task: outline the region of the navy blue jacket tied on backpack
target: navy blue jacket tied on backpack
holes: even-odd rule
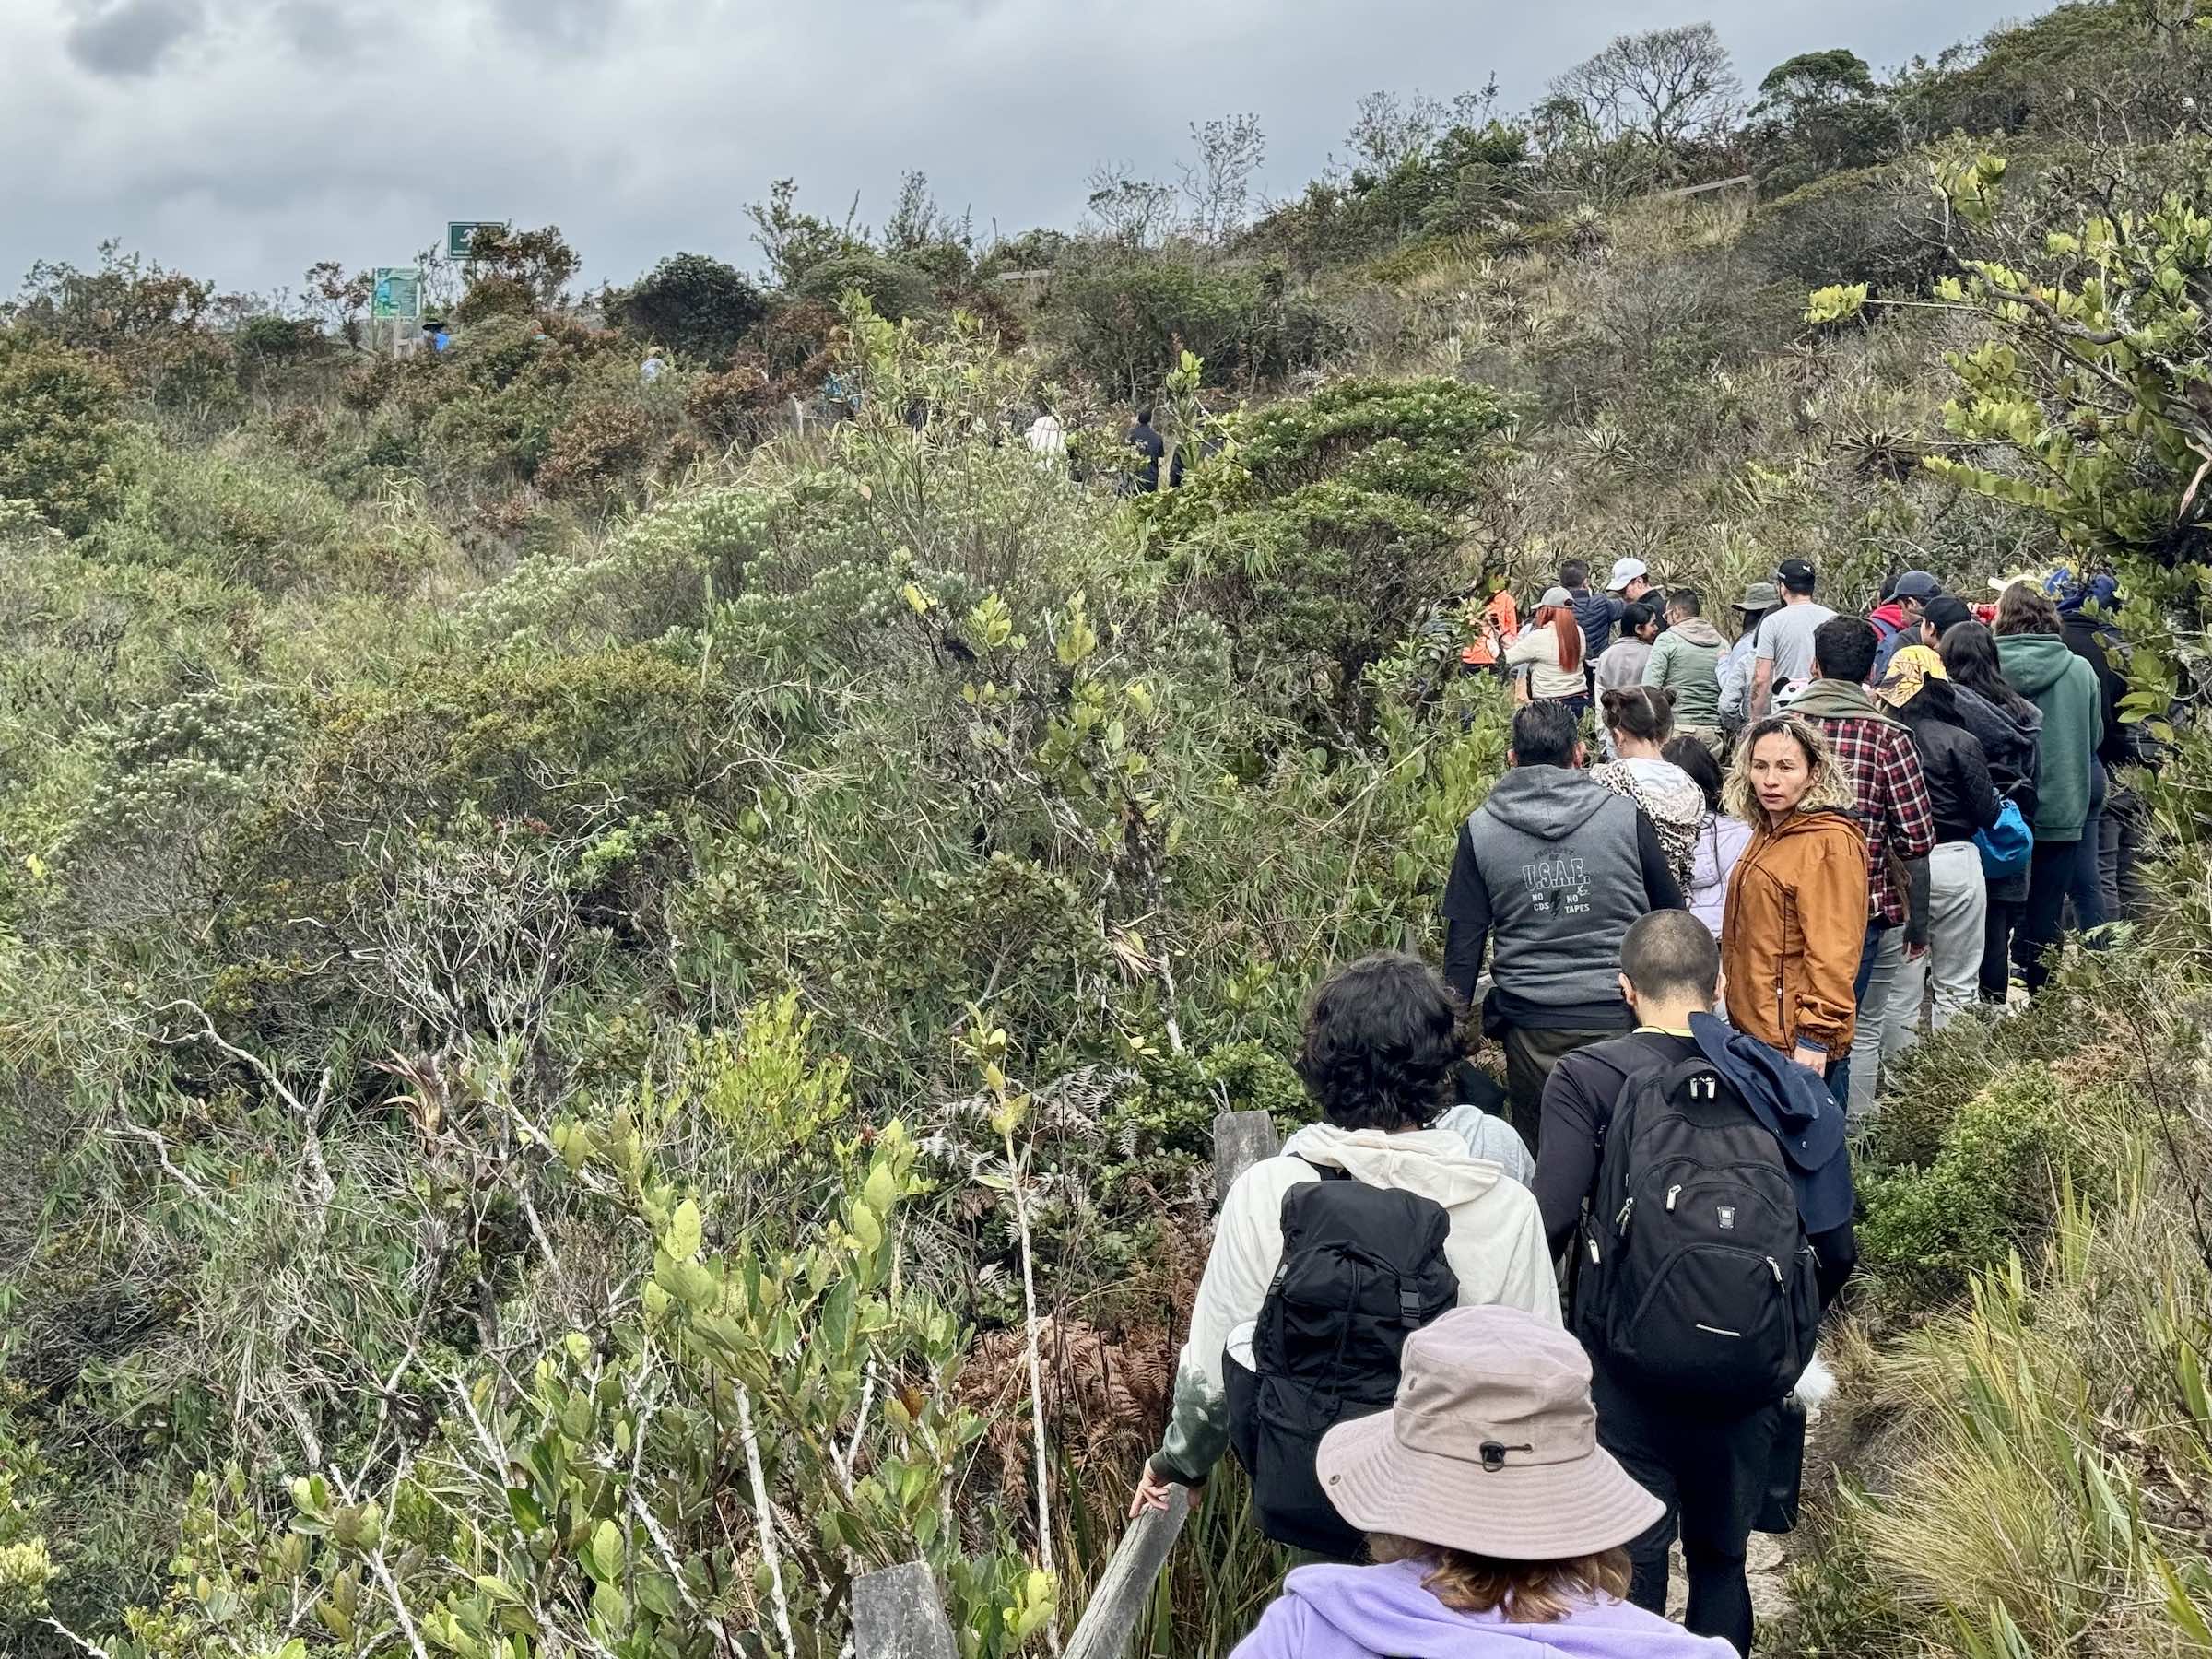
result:
[[[1709,1014],[1692,1014],[1689,1022],[1691,1035],[1707,1059],[1735,1086],[1744,1101],[1780,1143],[1796,1194],[1801,1220],[1807,1234],[1817,1238],[1850,1225],[1855,1206],[1855,1192],[1845,1135],[1845,1114],[1819,1077],[1785,1055]]]
[[[1785,1397],[1812,1357],[1822,1307],[1849,1267],[1827,1261],[1812,1236],[1848,1241],[1853,1197],[1841,1115],[1814,1075],[1706,1014],[1691,1020],[1694,1051],[1633,1076],[1606,1130],[1592,1201],[1578,1246],[1574,1327],[1595,1360],[1633,1387],[1751,1410]]]

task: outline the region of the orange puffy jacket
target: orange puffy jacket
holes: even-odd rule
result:
[[[1868,860],[1865,833],[1847,811],[1801,809],[1778,830],[1760,822],[1729,877],[1721,947],[1729,1018],[1736,1028],[1787,1053],[1804,1041],[1819,1045],[1834,1059],[1848,1053],[1855,1030],[1856,1008],[1853,986],[1867,928]]]

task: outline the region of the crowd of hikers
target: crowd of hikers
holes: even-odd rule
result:
[[[1596,593],[1576,560],[1525,616],[1500,582],[1469,600],[1467,666],[1515,681],[1508,770],[1463,824],[1443,898],[1443,972],[1409,954],[1378,954],[1335,971],[1312,998],[1296,1066],[1320,1116],[1230,1187],[1194,1302],[1164,1437],[1131,1501],[1132,1515],[1202,1488],[1230,1449],[1251,1477],[1253,1523],[1299,1563],[1239,1653],[1250,1659],[1566,1653],[1606,1659],[1750,1652],[1749,1536],[1794,1524],[1819,1323],[1856,1265],[1848,1125],[1874,1109],[1881,1070],[1922,1029],[2037,995],[2068,923],[2093,947],[2139,911],[2144,808],[2121,771],[2144,760],[2122,720],[2113,582],[2065,571],[1998,583],[1994,604],[1973,605],[1923,571],[1898,575],[1869,617],[1825,606],[1812,565],[1790,559],[1739,597],[1733,641],[1705,617],[1705,594],[1657,589],[1632,558]],[[1469,1062],[1468,1009],[1503,1053],[1503,1086]],[[1663,1618],[1676,1544],[1688,1577],[1683,1626]]]

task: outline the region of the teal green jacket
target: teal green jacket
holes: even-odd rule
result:
[[[2038,806],[2032,829],[2037,841],[2060,843],[2080,841],[2084,834],[2092,796],[2092,770],[2104,728],[2097,677],[2087,662],[2070,651],[2060,635],[2003,635],[1995,641],[2001,669],[2011,685],[2043,712],[2038,763]]]

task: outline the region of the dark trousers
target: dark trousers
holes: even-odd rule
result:
[[[1888,926],[1887,922],[1870,921],[1864,938],[1861,959],[1855,973],[1853,984],[1854,1004],[1859,1007],[1861,1018],[1865,1017],[1865,1000],[1882,939]],[[1847,1047],[1840,1056],[1832,1057],[1823,1074],[1838,1107],[1847,1107],[1851,1075],[1851,1055]]]
[[[1981,993],[1985,1001],[2002,1006],[2008,1000],[2013,937],[2018,928],[2025,900],[2024,887],[2015,879],[1992,886],[1985,925],[1985,947],[1979,976]],[[1997,888],[2018,888],[2018,896],[2000,896]]]
[[[2149,897],[2140,874],[2143,846],[2147,837],[2149,813],[2148,803],[2132,788],[2115,782],[2109,789],[2105,810],[2099,821],[2099,848],[2100,883],[2106,922],[2141,923],[2149,913]]]
[[[2033,850],[2027,900],[2023,908],[2016,947],[2022,978],[2030,994],[2041,991],[2050,977],[2045,954],[2060,940],[2066,904],[2071,900],[2078,926],[2086,933],[2103,924],[2105,918],[2098,860],[2099,821],[2092,818],[2079,841],[2064,842],[2038,841]]]
[[[1560,1060],[1582,1048],[1623,1034],[1619,1029],[1602,1030],[1556,1030],[1510,1026],[1499,1032],[1505,1053],[1509,1122],[1532,1149],[1537,1149],[1542,1093],[1551,1073]]]
[[[1688,1577],[1688,1630],[1697,1635],[1723,1637],[1747,1655],[1752,1644],[1753,1615],[1746,1568],[1747,1546],[1764,1495],[1779,1413],[1773,1405],[1733,1417],[1708,1416],[1696,1402],[1641,1396],[1616,1383],[1600,1366],[1593,1378],[1598,1440],[1637,1482],[1668,1506],[1659,1523],[1628,1545],[1633,1567],[1630,1601],[1664,1617],[1669,1574],[1669,1547],[1679,1534]]]

